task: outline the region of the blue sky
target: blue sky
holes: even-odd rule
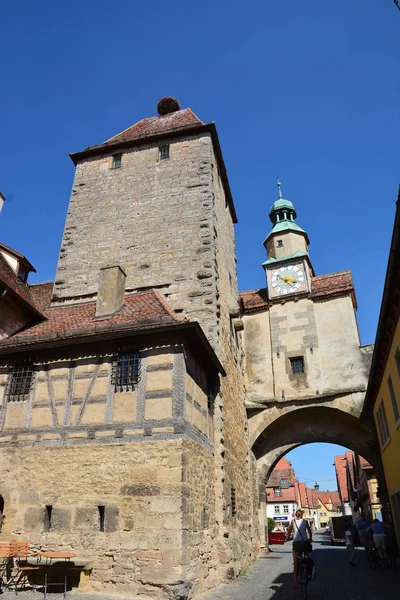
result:
[[[168,94],[178,97],[183,107],[190,106],[203,121],[216,121],[239,219],[236,229],[240,289],[253,289],[266,285],[261,264],[266,257],[262,242],[270,228],[268,209],[277,196],[275,175],[280,174],[284,196],[292,200],[297,208],[299,225],[306,229],[311,240],[310,255],[317,275],[348,268],[352,269],[359,306],[358,314],[362,343],[374,342],[399,180],[398,158],[400,81],[399,52],[400,14],[390,0],[283,1],[261,0],[204,0],[200,3],[175,0],[166,1],[122,0],[115,5],[105,0],[71,0],[67,2],[17,0],[1,3],[0,18],[2,23],[0,189],[9,198],[0,217],[0,240],[25,254],[38,270],[31,282],[53,279],[74,172],[68,153],[99,143],[144,117],[153,116],[158,98]]]

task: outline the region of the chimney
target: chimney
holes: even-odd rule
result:
[[[126,272],[118,265],[114,265],[112,266],[102,267],[100,270],[96,309],[96,317],[104,317],[112,315],[118,311],[123,306],[124,300]]]

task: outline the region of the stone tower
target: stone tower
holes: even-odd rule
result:
[[[213,346],[218,350],[219,320],[222,301],[234,311],[238,306],[237,279],[233,225],[237,220],[215,125],[203,123],[189,108],[181,110],[177,100],[167,98],[158,103],[159,116],[142,120],[101,144],[71,155],[76,170],[54,285],[53,304],[88,301],[97,297],[102,268],[119,265],[126,275],[125,292],[155,288],[163,294],[175,311],[182,313],[189,319],[199,321]]]
[[[215,125],[203,123],[189,108],[181,110],[177,100],[165,97],[158,105],[159,116],[144,119],[103,143],[72,155],[76,170],[54,285],[24,286],[23,292],[36,311],[23,329],[0,341],[0,480],[7,518],[4,532],[14,537],[17,533],[39,547],[74,548],[85,560],[76,562],[81,584],[94,590],[151,597],[188,597],[246,569],[257,552],[257,504],[254,492],[254,464],[249,446],[245,408],[240,309],[237,285],[234,233],[235,212]]]

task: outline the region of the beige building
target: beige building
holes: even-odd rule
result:
[[[244,571],[259,551],[255,473],[247,435],[237,281],[233,227],[236,216],[215,125],[205,124],[189,109],[181,110],[175,99],[165,98],[159,104],[159,116],[142,120],[104,143],[71,155],[76,169],[55,282],[30,286],[21,272],[24,257],[8,248],[4,251],[16,260],[5,258],[0,247],[0,403],[0,481],[4,515],[2,539],[27,539],[34,547],[55,550],[73,549],[79,556],[73,561],[83,589],[149,597],[188,596]]]

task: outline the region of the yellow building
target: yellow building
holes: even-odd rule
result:
[[[399,192],[394,227],[385,282],[376,340],[367,392],[365,408],[373,416],[378,435],[382,462],[386,483],[387,491],[398,541],[400,544],[400,471],[399,467],[400,445],[400,288],[400,190]]]

